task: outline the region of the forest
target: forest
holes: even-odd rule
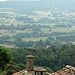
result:
[[[52,45],[50,47],[46,48],[42,46],[35,48],[28,48],[24,47],[20,48],[8,48],[8,49],[4,47],[0,47],[0,57],[1,55],[0,59],[1,60],[3,60],[1,61],[0,62],[2,62],[2,61],[5,63],[7,64],[3,64],[0,63],[0,66],[4,67],[3,68],[1,73],[6,75],[10,75],[21,70],[26,68],[26,62],[27,64],[26,57],[28,55],[34,55],[34,61],[35,67],[40,66],[46,68],[48,72],[52,73],[60,69],[65,67],[66,65],[70,65],[75,67],[75,45],[72,45],[68,46],[64,45],[60,47]],[[4,61],[6,60],[1,59],[3,57],[1,56],[3,53],[5,53],[7,58],[5,58],[10,60],[8,61],[7,62],[7,63]],[[9,53],[11,54],[11,57],[8,56],[10,56]]]

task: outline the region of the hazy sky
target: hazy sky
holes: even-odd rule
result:
[[[8,0],[11,1],[41,1],[39,0]]]
[[[0,0],[1,1],[8,1],[6,0]]]
[[[1,1],[41,1],[39,0],[0,0]]]

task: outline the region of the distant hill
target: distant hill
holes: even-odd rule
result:
[[[20,10],[18,9],[22,9],[22,12],[32,12],[34,10],[49,11],[50,11],[53,10],[51,11],[55,10],[59,10],[70,11],[70,12],[75,10],[75,1],[73,0],[44,0],[36,1],[38,0],[31,1],[33,0],[25,1],[27,0],[21,1],[16,1],[18,0],[14,1],[10,1],[4,2],[0,2],[0,8],[14,8]]]

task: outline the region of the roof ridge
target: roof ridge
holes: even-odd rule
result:
[[[66,68],[71,69],[74,71],[75,71],[75,67],[67,65],[66,64]]]

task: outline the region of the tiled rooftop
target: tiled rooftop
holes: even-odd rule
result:
[[[41,67],[37,67],[36,69],[35,67],[35,71],[45,71],[47,70]]]
[[[27,72],[27,70],[25,69],[23,70],[22,70],[18,72],[13,74],[14,75],[33,75],[34,71]]]
[[[50,75],[75,75],[75,67],[74,67],[67,65],[66,67],[60,70],[59,70],[56,72]]]
[[[25,69],[21,71],[13,74],[14,75],[25,74],[27,74],[24,72],[28,70]]]
[[[55,73],[51,74],[47,72],[46,75],[75,75],[75,67],[74,67],[67,65],[66,67],[61,69],[61,70],[56,71]],[[26,75],[27,70],[25,69],[21,71],[13,74],[14,75]],[[40,67],[36,68],[35,70],[39,71],[43,70],[47,71],[46,70]],[[27,74],[28,75],[33,75],[34,71],[32,71]]]

